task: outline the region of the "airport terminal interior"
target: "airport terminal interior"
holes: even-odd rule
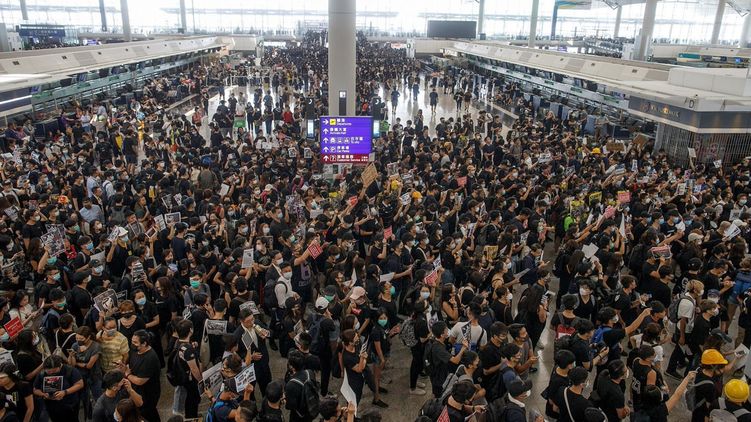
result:
[[[0,422],[281,422],[606,422],[751,421],[751,185],[751,0],[291,0],[215,3],[204,0],[0,0]]]

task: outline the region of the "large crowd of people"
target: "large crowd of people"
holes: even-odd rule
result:
[[[748,256],[750,163],[691,163],[690,167],[672,166],[645,136],[624,142],[584,135],[577,114],[564,121],[524,100],[517,84],[458,68],[432,69],[396,50],[358,39],[357,113],[384,119],[380,138],[373,140],[375,178],[361,166],[324,167],[317,140],[306,137],[305,120],[328,115],[325,34],[309,34],[300,47],[267,50],[261,66],[228,63],[195,68],[193,78],[220,86],[219,107],[208,116],[208,94],[189,116],[163,112],[151,91],[124,107],[98,107],[59,119],[60,131],[39,138],[12,124],[4,133],[0,230],[0,346],[0,421],[160,421],[160,412],[179,420],[203,416],[209,421],[375,421],[388,405],[388,391],[412,395],[420,405],[402,411],[403,420],[438,421],[667,421],[669,413],[684,401],[693,421],[751,419],[748,384],[741,374],[751,340],[751,260]],[[498,114],[471,107],[479,99],[494,100],[522,117],[505,129]],[[410,357],[408,384],[395,384],[390,352],[402,348]],[[404,123],[396,115],[404,103],[423,96],[429,100],[431,116],[419,111]],[[253,95],[223,93],[229,76],[243,78]],[[553,365],[540,366],[543,334],[553,337]],[[544,410],[527,406],[537,371],[542,393]],[[450,96],[457,108],[444,116],[435,115],[440,96]],[[285,372],[271,371],[271,360],[285,358]],[[167,383],[174,387],[171,404],[161,390]]]

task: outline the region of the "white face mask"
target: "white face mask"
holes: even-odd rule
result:
[[[513,293],[508,293],[506,297],[508,301],[512,301],[513,297]]]
[[[579,292],[581,296],[586,296],[590,294],[589,290],[585,289],[579,289]]]
[[[615,316],[614,316],[612,320],[613,324],[615,324],[619,322],[619,316],[617,315]]]
[[[292,276],[292,272],[286,272],[282,275],[288,280],[291,280]]]

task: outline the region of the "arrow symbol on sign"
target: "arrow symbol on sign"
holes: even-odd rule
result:
[[[329,148],[328,147],[324,147],[323,150],[324,152],[328,152],[329,150]]]
[[[324,134],[328,134],[329,130],[328,132],[328,129],[325,129],[323,130]]]
[[[328,161],[329,160],[329,156],[327,155],[325,156],[324,157],[324,161]]]
[[[327,138],[323,138],[323,142],[328,142],[329,139]]]

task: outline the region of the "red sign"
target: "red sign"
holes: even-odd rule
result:
[[[457,182],[459,187],[463,187],[466,185],[467,181],[467,176],[465,176],[457,178]]]
[[[384,229],[384,240],[387,240],[391,238],[393,234],[393,230],[392,227],[389,227]]]
[[[426,285],[432,287],[436,286],[436,283],[438,279],[438,275],[437,271],[434,270],[424,278],[424,281]]]
[[[620,204],[629,203],[631,199],[631,193],[628,191],[619,191],[617,196],[619,205]]]
[[[13,338],[17,336],[23,329],[23,325],[19,317],[14,317],[16,318],[11,319],[8,323],[4,325],[4,328],[10,337]]]
[[[349,206],[353,207],[357,204],[358,200],[359,199],[355,196],[353,196],[348,199]]]
[[[317,241],[316,242],[312,242],[308,247],[308,251],[312,258],[315,259],[322,254],[323,251],[321,247]]]
[[[369,163],[369,154],[322,154],[322,158],[323,162],[327,164],[348,163]]]

